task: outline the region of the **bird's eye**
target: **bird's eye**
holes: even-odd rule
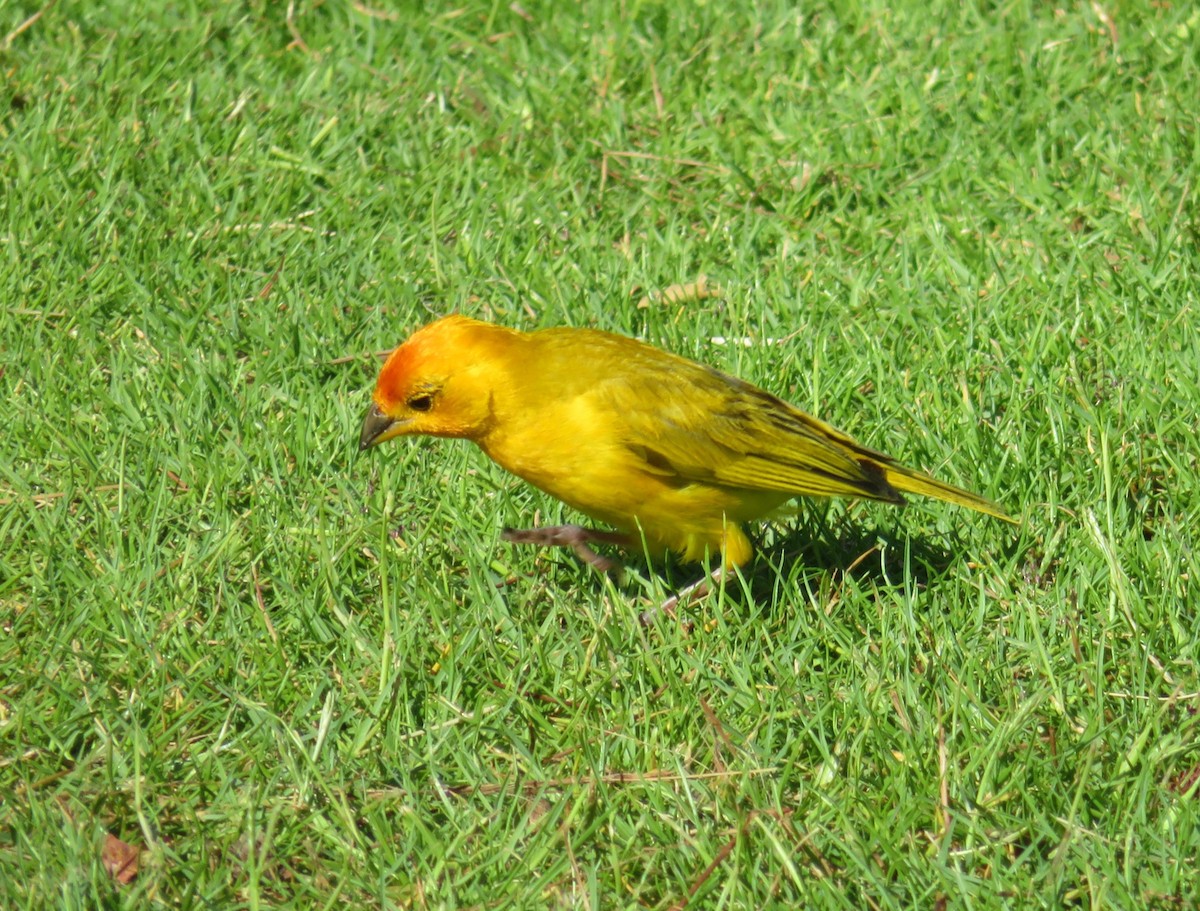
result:
[[[433,404],[433,396],[429,394],[420,394],[409,399],[406,406],[413,411],[422,412],[428,412],[431,408]]]

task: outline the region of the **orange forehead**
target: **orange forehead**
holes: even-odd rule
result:
[[[381,370],[376,384],[375,401],[381,405],[400,402],[406,399],[415,386],[430,379],[428,372],[439,372],[436,368],[443,359],[445,349],[450,340],[446,337],[455,317],[450,317],[425,326],[418,330],[391,353]]]
[[[380,372],[376,386],[375,400],[381,404],[404,399],[403,392],[411,383],[411,378],[418,354],[414,344],[415,338],[407,341],[395,349],[388,358]]]

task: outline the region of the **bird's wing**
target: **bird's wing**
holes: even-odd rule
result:
[[[709,483],[730,487],[817,496],[848,495],[898,502],[903,500],[887,480],[885,465],[893,460],[857,444],[851,438],[751,384],[689,361],[675,360],[666,365],[644,364],[635,373],[610,377],[596,388],[621,420],[624,444],[643,461],[647,471],[676,478],[679,483]],[[637,376],[636,387],[628,376]]]

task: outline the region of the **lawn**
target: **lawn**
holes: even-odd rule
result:
[[[1200,905],[1200,420],[1199,13],[1187,2],[730,4],[667,2],[569,3],[191,2],[36,2],[0,5],[0,420],[0,908],[1192,908]],[[681,623],[638,615],[704,570],[625,555],[630,572],[618,585],[563,554],[502,543],[503,527],[580,519],[458,441],[411,439],[356,451],[380,355],[421,324],[454,311],[520,328],[589,325],[637,337],[752,380],[904,462],[1002,502],[1022,523],[1015,527],[942,503],[803,502],[796,517],[756,527],[757,558]],[[669,293],[704,277],[719,294]]]

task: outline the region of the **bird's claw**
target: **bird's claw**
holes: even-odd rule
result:
[[[644,626],[652,625],[656,614],[660,612],[671,618],[675,619],[680,608],[685,607],[707,596],[711,591],[713,586],[720,584],[724,571],[720,567],[709,575],[685,587],[669,598],[656,608],[647,609],[640,614],[639,619]],[[684,618],[679,621],[685,632],[691,632],[694,625],[690,620]]]
[[[504,529],[501,534],[502,540],[512,543],[557,547],[569,547],[580,560],[600,572],[618,577],[624,572],[620,561],[599,554],[589,545],[593,542],[615,544],[624,544],[627,537],[617,532],[607,532],[575,525],[558,525],[527,529]]]

